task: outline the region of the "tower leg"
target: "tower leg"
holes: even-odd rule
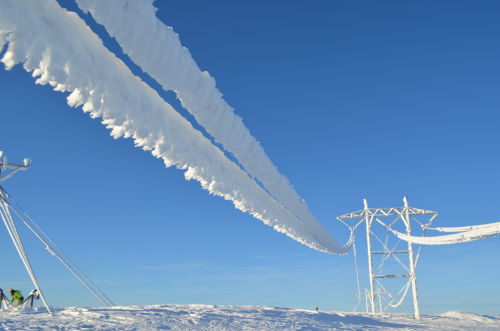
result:
[[[9,210],[9,206],[6,202],[6,200],[3,192],[0,189],[0,216],[3,220],[14,244],[28,272],[33,283],[41,297],[44,304],[47,309],[49,314],[52,315],[52,313],[39,287],[36,279],[23,246],[15,225],[11,214]]]
[[[366,211],[365,220],[367,232],[368,259],[369,266],[370,286],[370,294],[369,292],[372,311],[372,315],[374,315],[376,310],[375,305],[374,281],[373,267],[372,263],[371,240],[371,223],[374,217],[370,217],[368,207],[367,201],[368,200],[364,199],[365,211]]]
[[[411,282],[412,286],[413,298],[415,314],[415,319],[420,321],[420,315],[418,298],[416,278],[414,258],[413,251],[412,243],[408,242],[409,259],[411,275]],[[407,197],[404,197],[406,219],[405,220],[407,231],[407,235],[411,236],[411,231],[409,211],[408,202]]]

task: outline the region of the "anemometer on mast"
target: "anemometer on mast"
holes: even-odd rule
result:
[[[55,256],[98,298],[107,306],[114,305],[113,303],[76,265],[45,233],[24,211],[12,198],[1,185],[0,186],[0,215],[19,254],[23,263],[25,266],[36,289],[31,292],[29,297],[24,301],[24,305],[29,304],[33,305],[33,300],[41,297],[44,304],[48,311],[52,316],[52,313],[44,297],[34,273],[23,245],[13,218],[13,214],[19,218],[42,242],[50,253]],[[24,165],[9,163],[7,157],[3,157],[3,152],[0,150],[0,183],[8,179],[15,173],[20,170],[28,170],[32,159],[24,159]],[[0,308],[3,301],[6,307],[9,307],[8,300],[0,289]],[[1,173],[9,169],[12,170],[1,177]],[[102,298],[96,291],[100,292],[105,299]],[[72,264],[76,271],[68,264]],[[61,254],[60,256],[56,251],[57,249]]]

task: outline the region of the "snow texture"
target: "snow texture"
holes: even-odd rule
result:
[[[269,193],[281,203],[294,215],[324,241],[330,240],[328,232],[309,210],[308,206],[290,184],[288,179],[282,175],[271,161],[261,146],[244,125],[241,118],[234,114],[233,110],[222,97],[222,93],[215,87],[215,79],[206,72],[201,72],[187,48],[182,46],[178,35],[155,16],[156,8],[152,5],[153,0],[128,1],[124,0],[103,1],[99,0],[75,0],[84,12],[90,12],[95,20],[104,26],[110,35],[116,39],[123,49],[124,53],[129,55],[131,59],[153,78],[162,85],[163,89],[175,91],[183,107],[191,113],[199,124],[203,126],[210,135],[227,150],[232,153],[250,175],[260,180]]]
[[[397,237],[408,242],[425,245],[438,245],[451,244],[475,241],[476,240],[483,239],[500,234],[500,222],[482,225],[462,227],[442,228],[436,228],[436,230],[444,232],[462,232],[455,234],[431,237],[422,237],[410,236],[390,229]]]
[[[26,0],[22,1],[0,0],[0,52],[8,42],[8,47],[2,60],[7,70],[24,61],[23,67],[35,77],[37,84],[50,84],[57,91],[71,91],[67,99],[70,106],[83,105],[84,112],[89,112],[92,118],[102,117],[102,123],[110,129],[113,137],[132,137],[137,145],[146,150],[151,150],[153,155],[163,159],[167,167],[172,166],[186,170],[184,178],[198,180],[204,189],[233,202],[236,208],[249,213],[275,229],[310,247],[324,252],[346,254],[349,250],[353,240],[353,235],[346,246],[342,246],[321,226],[310,227],[303,224],[264,190],[252,179],[169,105],[151,88],[132,73],[126,65],[104,47],[102,42],[76,13],[66,11],[54,0]],[[120,16],[108,13],[116,19]],[[136,35],[130,30],[130,36]],[[152,53],[159,51],[151,49]],[[188,84],[187,79],[182,84]]]
[[[500,329],[500,316],[482,316],[464,312],[449,312],[439,315],[422,316],[421,321],[417,321],[411,316],[400,314],[392,314],[372,315],[361,313],[319,312],[305,310],[273,307],[251,306],[175,305],[153,305],[149,306],[132,306],[109,308],[53,308],[54,316],[49,316],[45,308],[26,309],[0,312],[0,329],[5,330],[232,330],[306,330],[310,331],[337,330],[439,330],[482,330],[487,331]]]
[[[436,230],[442,232],[463,232],[473,230],[485,229],[494,225],[496,226],[500,225],[500,222],[495,222],[497,223],[492,223],[480,225],[471,226],[457,227],[448,227],[428,228],[431,230]]]

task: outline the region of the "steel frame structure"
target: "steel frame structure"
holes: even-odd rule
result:
[[[389,250],[388,243],[388,239],[391,229],[397,221],[401,219],[406,227],[406,234],[411,236],[411,219],[417,221],[423,229],[423,235],[432,222],[439,213],[438,212],[409,207],[407,197],[404,197],[404,207],[380,208],[368,208],[368,202],[364,198],[364,209],[359,211],[336,217],[353,231],[364,221],[366,225],[368,254],[368,263],[370,283],[370,288],[361,293],[359,286],[359,278],[358,274],[358,305],[365,298],[368,312],[370,305],[372,314],[376,313],[377,309],[376,296],[379,300],[379,311],[383,313],[389,306],[394,307],[398,306],[406,311],[401,305],[411,283],[413,295],[413,300],[416,320],[420,320],[420,314],[417,289],[416,275],[415,271],[420,251],[420,247],[415,260],[414,256],[414,252],[412,243],[408,242],[408,250],[394,250],[401,240],[399,240],[393,248]],[[381,270],[384,263],[392,255],[406,271],[407,269],[407,274],[393,275],[375,275],[372,258],[372,254],[384,254],[381,264],[376,271]],[[380,280],[386,278],[402,278],[404,277],[409,278],[408,282],[403,287],[396,296],[392,296],[380,283]],[[385,243],[374,234],[371,228],[374,220],[388,229]],[[384,249],[381,251],[372,251],[372,237],[376,238],[382,245]],[[409,260],[409,267],[406,266],[395,254],[408,254]],[[426,225],[419,221],[416,217],[426,215],[432,217]],[[354,219],[357,218],[361,219],[355,226],[351,226],[345,222],[348,219]],[[392,222],[388,224],[380,220],[384,217],[393,217]],[[383,298],[387,303],[387,307],[383,310],[382,303]],[[355,245],[354,249],[356,268],[357,273],[357,263]],[[375,292],[375,280],[379,289]],[[402,294],[401,298],[397,302],[399,294]],[[388,296],[390,300],[386,300],[383,296]],[[391,304],[396,301],[396,305]]]
[[[31,266],[15,224],[11,211],[27,226],[46,247],[49,252],[60,260],[88,289],[109,308],[110,306],[95,290],[99,291],[114,307],[115,305],[90,279],[45,233],[26,213],[0,185],[0,218],[3,220],[17,250],[36,288],[25,301],[26,303],[30,299],[30,305],[33,306],[33,300],[41,297],[44,304],[50,315],[52,313],[41,291]],[[0,183],[9,178],[16,172],[20,170],[27,170],[31,162],[31,159],[24,159],[24,165],[15,164],[9,163],[7,157],[3,157],[3,152],[0,150],[0,175],[3,170],[11,169],[10,172],[0,177]],[[63,259],[50,245],[48,241],[68,260]],[[0,309],[1,307],[1,300],[5,297],[0,288]],[[68,263],[72,264],[76,268],[80,274],[77,273]],[[94,290],[82,277],[86,278],[89,283],[96,289]],[[33,226],[26,221],[29,220]],[[35,228],[39,231],[38,233]]]
[[[0,186],[0,216],[3,221],[14,244],[14,245],[20,256],[22,261],[26,268],[39,296],[41,297],[44,304],[47,309],[48,313],[52,315],[52,313],[42,293],[26,253],[9,208],[3,189]],[[0,152],[0,175],[2,170],[11,169],[12,171],[4,176],[0,177],[0,183],[9,178],[16,172],[19,170],[28,170],[31,160],[32,159],[24,159],[24,165],[8,163],[7,157],[2,157],[4,152]],[[2,291],[0,300],[4,297],[3,292]],[[31,297],[31,307],[33,303],[33,297]]]

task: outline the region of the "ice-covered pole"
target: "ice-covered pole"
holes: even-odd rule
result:
[[[412,242],[408,242],[409,260],[410,266],[412,290],[413,294],[413,300],[416,320],[420,320],[420,315],[418,298],[416,278],[414,258]],[[410,220],[408,200],[406,196],[404,198],[405,215],[404,219],[407,230],[407,235],[411,237],[411,224]]]
[[[365,220],[367,232],[368,259],[369,268],[370,286],[370,300],[372,309],[372,313],[374,316],[376,310],[375,305],[374,281],[373,266],[372,261],[371,238],[371,224],[374,216],[370,216],[367,199],[364,199],[365,216]]]
[[[37,280],[33,271],[21,240],[9,209],[9,205],[6,201],[6,197],[3,189],[0,185],[0,215],[17,250],[23,263],[25,266],[35,287],[40,295],[45,306],[49,314],[53,315],[38,284]],[[7,179],[12,176],[12,174],[19,170],[27,170],[32,159],[24,159],[24,165],[9,164],[6,156],[1,160],[4,152],[0,151],[0,169],[8,169],[6,168],[14,169],[10,173],[0,178],[0,182]]]

